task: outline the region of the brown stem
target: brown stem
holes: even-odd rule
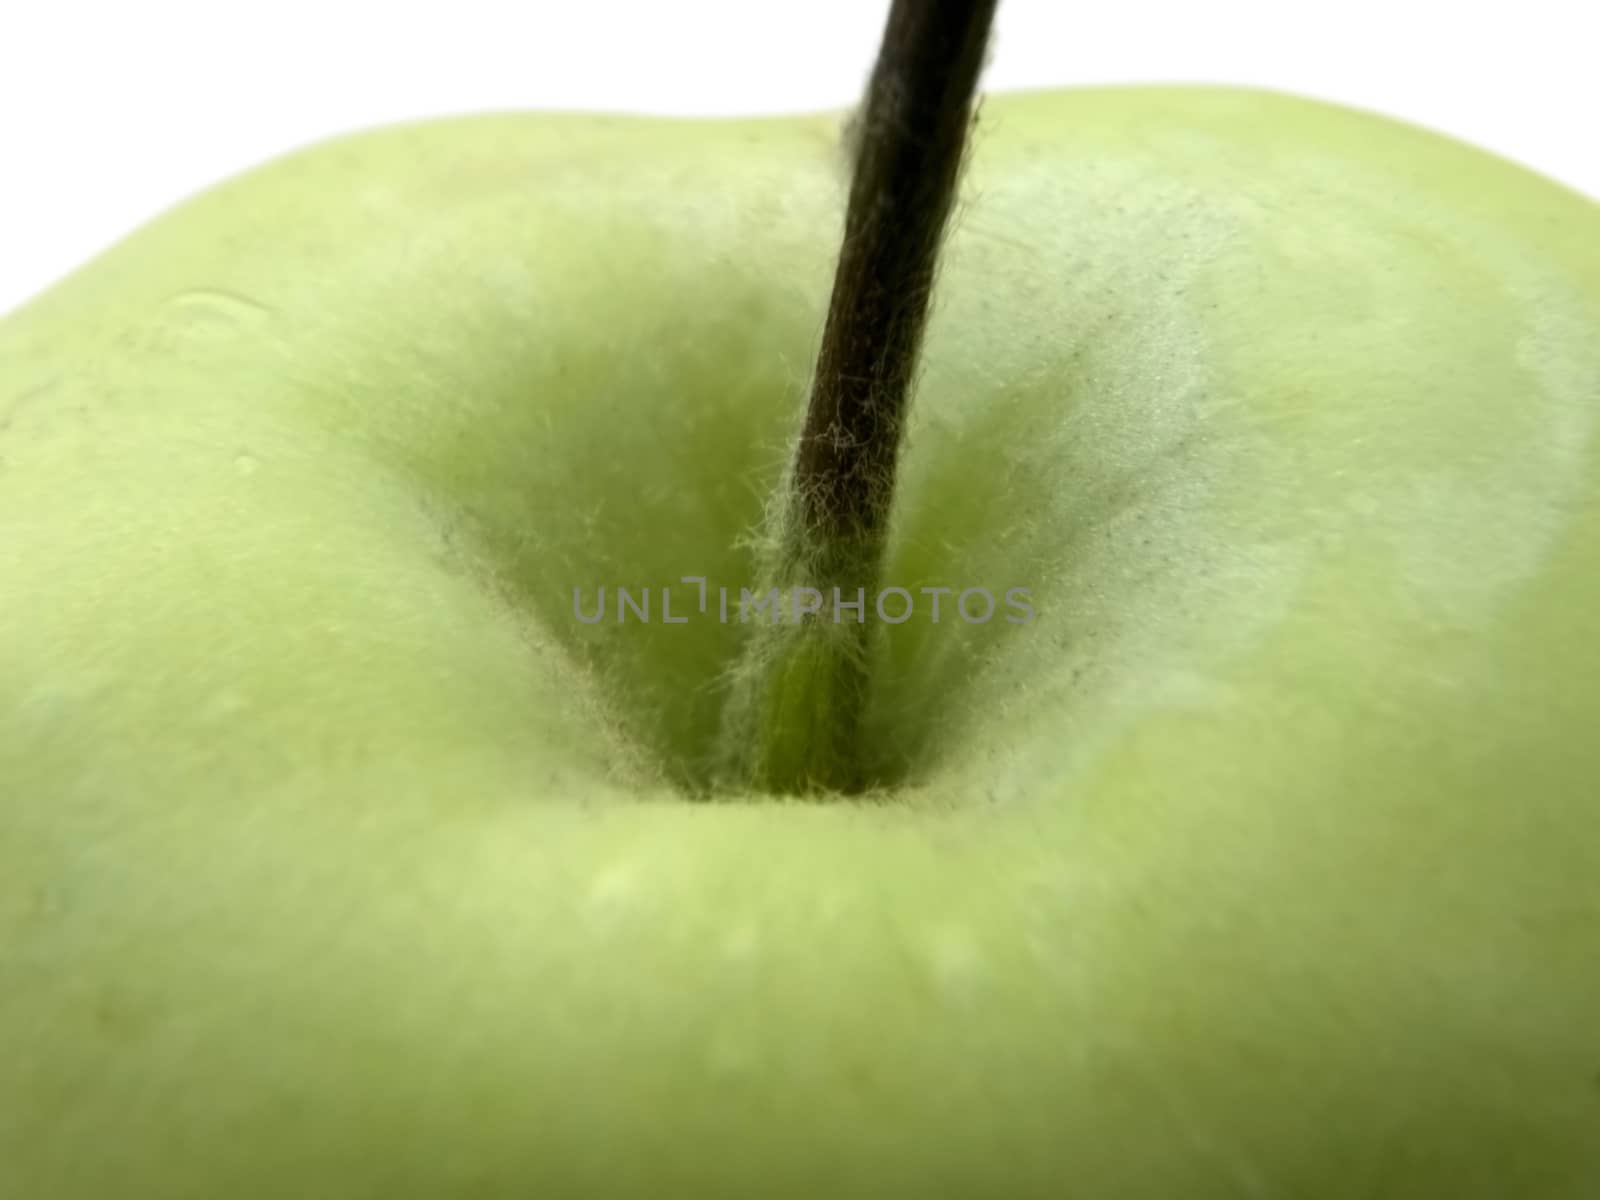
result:
[[[894,0],[862,114],[844,238],[793,476],[803,525],[813,537],[877,541],[889,515],[900,436],[924,332],[941,239],[954,199],[980,72],[997,0]]]
[[[940,245],[954,199],[996,0],[894,0],[861,117],[846,226],[808,408],[766,565],[770,581],[789,596],[810,590],[832,601],[866,595],[864,610],[873,606],[882,563],[900,439],[925,328]],[[871,784],[864,778],[861,728],[867,707],[870,624],[814,612],[801,619],[797,603],[795,622],[756,630],[735,673],[718,756],[735,785],[781,794],[854,792]]]

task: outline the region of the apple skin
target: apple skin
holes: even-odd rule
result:
[[[903,469],[887,584],[1031,587],[1038,619],[1025,627],[908,621],[882,642],[869,730],[897,785],[881,803],[692,802],[738,626],[576,623],[573,587],[750,582],[746,533],[781,474],[822,318],[845,192],[838,117],[716,122],[521,115],[451,120],[339,139],[220,186],[168,214],[0,323],[0,1192],[20,1200],[808,1196],[1577,1200],[1600,1192],[1600,219],[1595,203],[1457,143],[1365,114],[1252,91],[1154,87],[989,99],[944,267]]]

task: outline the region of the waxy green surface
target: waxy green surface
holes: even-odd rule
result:
[[[717,122],[516,115],[447,121],[332,141],[195,198],[0,323],[0,1190],[21,1200],[758,1196],[1577,1200],[1600,1190],[1600,219],[1595,203],[1464,146],[1363,114],[1242,90],[1122,89],[989,99],[944,264],[907,446],[885,584],[1032,589],[1033,623],[911,620],[880,642],[869,741],[896,786],[882,803],[698,802],[739,626],[576,622],[573,587],[752,584],[747,538],[783,471],[819,335],[846,190],[839,117]]]

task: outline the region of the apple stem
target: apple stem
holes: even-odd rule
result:
[[[997,0],[894,0],[856,133],[855,160],[841,249],[803,428],[764,543],[763,564],[785,607],[779,623],[760,628],[735,671],[720,755],[731,783],[782,794],[859,791],[867,785],[860,759],[860,730],[868,698],[868,649],[894,491],[897,457],[927,321],[940,248],[956,192]],[[822,595],[821,611],[802,613],[796,598],[806,588]],[[851,619],[840,620],[841,607],[865,596],[865,604]]]

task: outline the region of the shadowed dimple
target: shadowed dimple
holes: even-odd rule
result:
[[[94,1002],[92,1013],[94,1028],[107,1039],[116,1042],[129,1042],[139,1039],[154,1024],[154,1014],[146,1004],[118,990],[108,989],[100,994]]]

